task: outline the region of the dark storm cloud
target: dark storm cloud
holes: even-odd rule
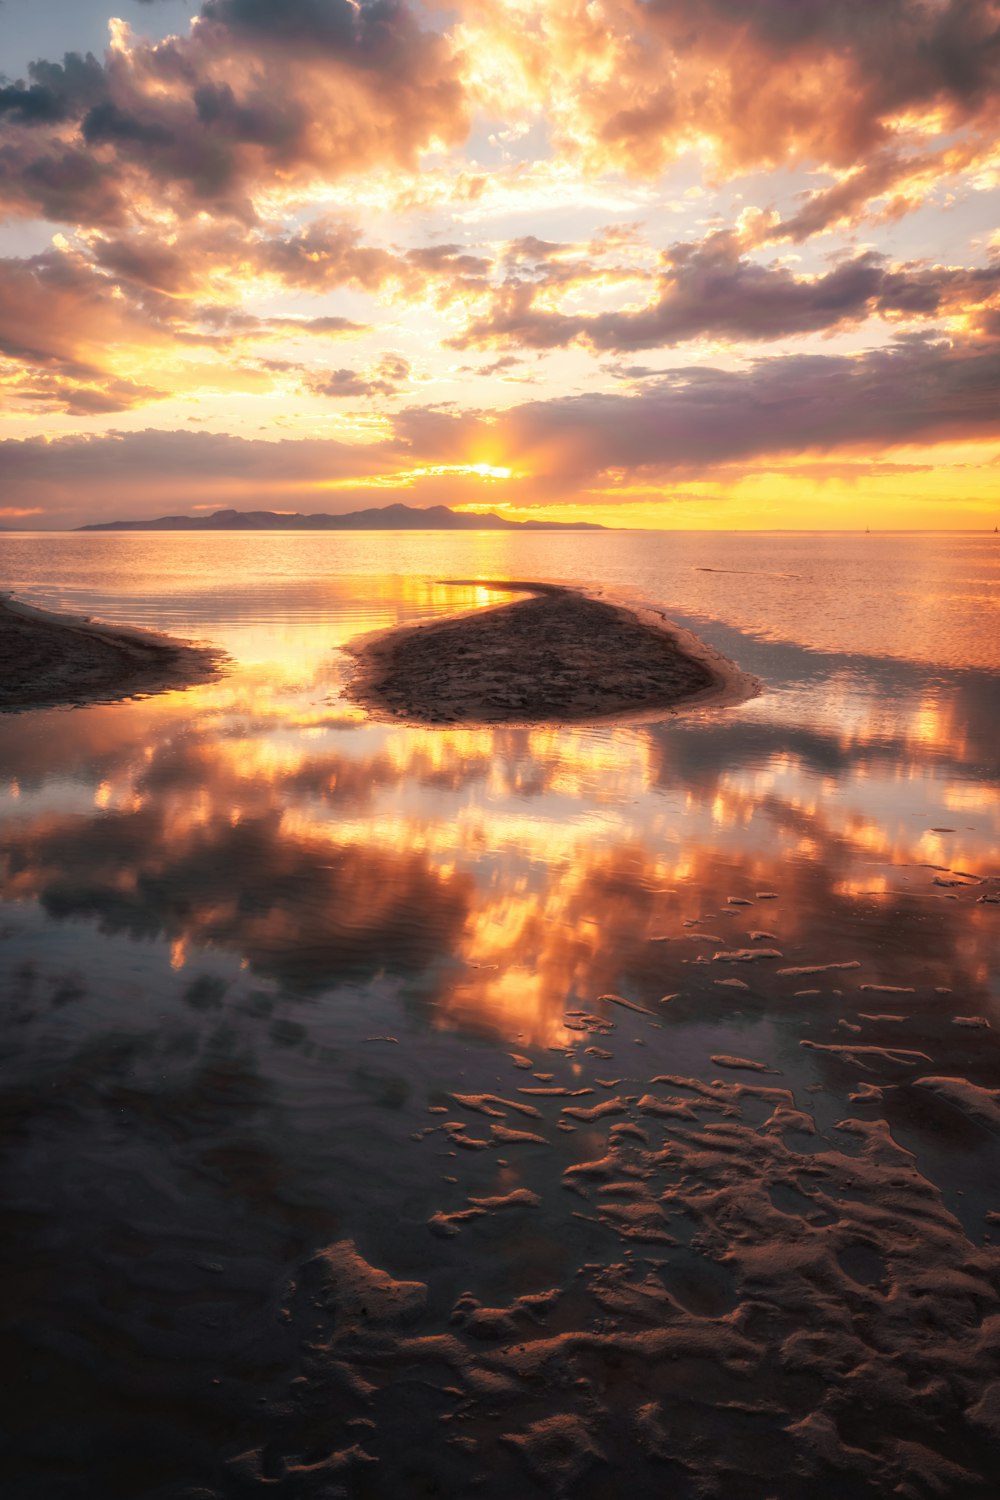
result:
[[[419,51],[425,38],[409,6],[398,0],[362,0],[357,5],[348,0],[205,0],[201,14],[205,23],[221,25],[230,36],[258,46],[275,47],[297,55],[347,57],[361,66],[389,75],[404,74],[410,71],[413,50]]]
[[[104,66],[91,55],[68,54],[60,63],[41,60],[31,63],[27,82],[21,79],[0,88],[0,206],[13,213],[38,214],[57,221],[116,222],[125,211],[121,188],[108,164],[97,160],[78,132],[86,114],[108,101],[108,80]],[[67,126],[77,131],[75,138],[67,138]]]

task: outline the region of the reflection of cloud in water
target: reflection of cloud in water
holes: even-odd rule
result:
[[[53,918],[94,917],[102,931],[234,952],[256,970],[298,990],[329,989],[345,978],[369,977],[385,968],[416,974],[430,969],[452,946],[466,919],[472,889],[469,876],[435,870],[421,853],[348,846],[339,848],[285,837],[278,813],[235,823],[211,814],[173,825],[150,809],[99,818],[44,818],[9,835],[5,855],[4,896],[9,899],[35,898]]]
[[[324,1463],[346,1414],[365,1417],[364,1402],[319,1348],[308,1257],[353,1235],[370,1263],[430,1287],[426,1353],[453,1352],[456,1370],[427,1366],[425,1393],[453,1380],[486,1402],[475,1431],[489,1430],[498,1373],[509,1374],[547,1332],[510,1302],[512,1292],[566,1286],[545,1378],[552,1411],[594,1417],[596,1392],[615,1408],[604,1452],[625,1471],[644,1432],[685,1457],[692,1474],[725,1458],[766,1372],[797,1419],[824,1402],[881,1445],[885,1403],[865,1404],[874,1378],[897,1380],[896,1436],[909,1437],[980,1396],[960,1387],[978,1334],[959,1282],[886,1297],[872,1278],[926,1270],[930,1227],[934,1264],[966,1278],[997,1191],[994,1138],[916,1079],[924,1073],[994,1086],[999,1018],[993,994],[998,906],[976,904],[982,886],[937,886],[930,864],[997,873],[994,684],[979,676],[760,646],[785,661],[784,686],[740,710],[639,729],[416,731],[363,723],[330,701],[317,620],[302,664],[285,637],[286,674],[252,666],[194,694],[0,724],[0,777],[22,792],[4,811],[0,885],[9,937],[3,1106],[18,1118],[17,1159],[4,1159],[6,1220],[21,1240],[12,1363],[43,1378],[17,1383],[7,1414],[18,1431],[46,1421],[46,1461],[76,1474],[79,1431],[115,1465],[108,1495],[144,1494],[150,1474],[228,1495],[255,1492],[285,1461]],[[433,1453],[446,1480],[458,1448],[428,1442],[409,1362],[398,1385],[374,1329],[372,1376],[383,1387],[376,1491],[416,1492],[408,1455]],[[725,1414],[706,1443],[706,1407],[682,1408],[702,1339],[718,1353],[738,1333],[753,1368],[718,1371]],[[587,1097],[532,1096],[538,1117],[503,1116],[545,1143],[505,1140],[475,1102],[535,1085],[530,1068]],[[761,1479],[761,1495],[820,1486],[822,1465],[781,1412],[778,1439],[790,1480]],[[817,1344],[788,1373],[785,1337],[843,1339],[846,1326],[865,1376],[839,1363],[813,1391]],[[781,1069],[788,1111],[735,1092],[739,1057]],[[489,1488],[521,1494],[524,1462],[501,1443],[489,1449]],[[442,1241],[425,1228],[434,1212],[465,1214],[473,1200],[494,1204]],[[645,1359],[650,1324],[685,1348],[680,1358]],[[954,1335],[929,1383],[922,1329]],[[920,1177],[881,1130],[884,1119],[919,1158]],[[455,1320],[453,1299],[470,1287],[484,1308]],[[519,1431],[535,1421],[536,1384],[514,1416]],[[714,961],[756,945],[783,958]],[[910,1216],[895,1246],[884,1228],[896,1208]],[[635,1360],[642,1400],[635,1406],[621,1360]],[[128,1454],[119,1447],[122,1410],[139,1436]],[[992,1018],[993,1031],[954,1026],[954,1015]],[[645,1016],[598,999],[609,993],[649,1007]],[[912,1463],[880,1470],[886,1494]],[[219,1468],[239,1454],[262,1474]],[[869,1136],[832,1129],[860,1115]],[[461,1119],[476,1151],[444,1124]]]
[[[3,889],[6,899],[34,898],[54,919],[92,917],[105,932],[168,940],[179,963],[199,948],[221,949],[294,990],[317,991],[386,968],[415,980],[454,956],[464,961],[457,981],[436,984],[437,1024],[545,1042],[565,1042],[564,1010],[616,989],[654,1006],[661,994],[680,991],[688,1005],[710,1004],[714,1014],[728,998],[712,987],[720,969],[696,961],[724,948],[746,944],[753,926],[771,928],[789,964],[861,959],[867,980],[902,973],[981,997],[992,935],[991,909],[937,899],[928,881],[874,900],[878,876],[866,868],[861,885],[855,880],[858,851],[842,834],[780,801],[761,806],[772,828],[772,843],[749,859],[735,857],[724,825],[713,843],[648,845],[620,830],[598,842],[589,826],[562,829],[562,842],[521,815],[510,837],[501,817],[473,841],[461,820],[450,825],[451,841],[417,819],[392,821],[390,838],[366,840],[364,823],[314,820],[264,807],[234,822],[202,799],[181,799],[101,816],[44,816],[11,827],[6,842]],[[793,995],[796,985],[771,983],[770,966],[754,969],[752,1006]],[[725,908],[732,890],[777,889],[780,900],[748,910]],[[711,913],[701,928],[723,941],[702,941],[684,922]],[[166,784],[176,788],[176,760],[166,755]],[[506,878],[497,879],[496,851],[507,860]],[[219,792],[224,804],[230,792],[224,777]]]
[[[672,883],[670,867],[633,843],[600,852],[581,847],[577,858],[529,894],[483,892],[463,936],[463,953],[478,966],[440,1001],[439,1020],[509,1036],[513,1027],[528,1044],[572,1041],[563,1024],[567,1008],[591,1007],[600,994],[617,991],[656,1009],[663,994],[679,994],[668,1014],[718,1019],[725,1009],[751,1014],[775,1005],[802,1012],[796,991],[817,984],[829,1003],[852,1009],[861,999],[857,984],[889,979],[919,986],[919,1004],[941,1009],[932,987],[946,986],[977,1006],[989,1006],[988,967],[996,938],[993,909],[923,899],[924,887],[875,899],[852,888],[844,874],[852,868],[850,852],[833,837],[793,867],[784,861],[782,847],[741,869],[724,851],[702,848],[683,852],[683,875]],[[775,979],[773,962],[741,967],[750,990],[735,997],[715,984],[735,971],[711,961],[717,952],[750,945],[753,929],[769,929],[788,966],[858,960],[862,969],[817,979]],[[750,907],[726,910],[727,893],[735,888],[750,894]],[[779,900],[761,904],[752,899],[754,887],[779,891]],[[690,928],[683,925],[703,913],[707,920]]]
[[[280,689],[254,669],[193,694],[65,715],[32,716],[3,725],[0,774],[22,788],[7,829],[4,892],[7,899],[36,899],[52,917],[94,917],[103,930],[169,941],[177,965],[201,948],[216,947],[293,987],[316,990],[387,967],[410,976],[460,958],[462,975],[450,988],[437,984],[439,1023],[560,1040],[565,1003],[628,986],[647,1002],[675,989],[720,1000],[691,949],[648,941],[703,911],[716,911],[736,888],[780,890],[780,913],[754,918],[807,960],[904,953],[920,957],[941,983],[981,984],[987,940],[981,908],[934,898],[921,862],[988,870],[1000,863],[996,833],[962,827],[941,835],[913,816],[912,787],[926,807],[986,813],[994,788],[971,779],[991,722],[979,673],[940,677],[908,664],[875,662],[864,690],[849,674],[828,685],[825,717],[798,723],[794,698],[773,694],[737,713],[718,713],[640,729],[420,730],[344,722],[335,708]],[[816,655],[797,651],[794,660],[816,672]],[[749,940],[729,916],[725,939]]]

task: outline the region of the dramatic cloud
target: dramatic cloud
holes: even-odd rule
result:
[[[80,525],[105,500],[131,499],[130,513],[139,513],[134,496],[135,475],[145,475],[141,514],[154,515],[182,487],[189,507],[214,502],[339,511],[374,502],[365,483],[376,482],[383,502],[411,488],[414,474],[428,474],[429,494],[441,499],[451,468],[465,467],[476,448],[490,441],[516,457],[530,477],[531,498],[542,503],[574,499],[582,488],[604,487],[610,500],[626,475],[668,480],[780,455],[892,450],[893,446],[1000,438],[1000,346],[969,346],[909,339],[857,358],[804,355],[762,359],[743,372],[697,367],[674,369],[633,395],[596,394],[524,403],[495,418],[483,413],[456,413],[412,407],[395,418],[393,437],[359,447],[326,440],[250,441],[225,435],[149,431],[92,438],[0,442],[0,484],[12,505],[38,506]],[[448,499],[469,499],[468,478],[457,478]],[[358,376],[359,390],[333,394],[365,394],[367,382]]]
[[[28,78],[0,90],[0,200],[8,210],[86,225],[128,222],[152,195],[184,215],[201,211],[253,220],[255,192],[293,189],[381,165],[413,166],[420,152],[439,142],[456,143],[467,130],[463,91],[451,50],[439,34],[420,25],[403,0],[208,0],[188,35],[154,43],[132,40],[120,22],[104,63],[70,54],[62,64],[34,62]]]
[[[558,143],[596,166],[614,165],[642,174],[658,172],[688,144],[708,139],[725,167],[735,169],[809,158],[846,167],[889,140],[898,130],[933,114],[947,128],[995,123],[1000,60],[1000,7],[992,0],[888,0],[873,6],[857,0],[609,0],[598,6],[555,0],[544,6],[524,5],[521,0],[467,0],[460,40],[480,60],[474,83],[487,110],[542,109]]]
[[[765,456],[857,449],[880,451],[917,441],[927,444],[981,437],[1000,439],[1000,345],[979,350],[914,339],[856,358],[805,355],[761,360],[744,373],[697,367],[673,371],[633,396],[597,395],[526,404],[509,413],[508,441],[530,464],[571,486],[611,470],[634,474],[648,469],[662,476],[702,473],[723,465]]]
[[[97,374],[103,366],[102,351],[119,340],[137,341],[148,334],[148,326],[115,298],[112,285],[94,273],[80,257],[52,251],[33,258],[0,260],[0,351],[9,358],[40,366],[58,366],[73,374]]]
[[[692,143],[707,143],[720,161],[733,169],[800,159],[871,170],[866,159],[907,132],[995,129],[1000,68],[1000,9],[995,0],[888,0],[870,7],[853,0],[755,0],[605,0],[599,7],[568,0],[476,0],[448,35],[402,0],[206,0],[188,35],[146,43],[118,22],[105,60],[75,55],[32,63],[27,78],[0,87],[0,197],[9,210],[80,224],[125,223],[151,199],[168,201],[178,211],[253,218],[259,194],[290,193],[375,167],[414,168],[421,152],[465,139],[474,103],[495,121],[544,119],[558,149],[590,165],[654,174]],[[885,191],[891,150],[871,173],[870,190]]]
[[[109,46],[65,54],[55,25],[51,52],[0,85],[0,381],[0,463],[5,499],[52,524],[217,504],[344,510],[392,499],[522,508],[635,502],[649,525],[667,484],[735,484],[804,462],[818,482],[847,491],[890,450],[908,445],[906,476],[878,469],[901,503],[937,493],[936,524],[947,524],[947,464],[980,474],[974,504],[986,516],[997,426],[1000,259],[1000,0],[453,0],[201,0],[193,15],[143,0],[130,13],[162,34],[152,41],[111,20]]]
[[[135,380],[116,367],[118,358],[124,350],[127,362],[134,362],[134,350],[167,346],[170,336],[145,309],[116,295],[116,288],[78,255],[54,251],[33,258],[0,260],[0,390],[8,401],[35,411],[58,410],[81,415],[119,412],[160,397],[165,393],[154,384]]]
[[[599,314],[567,314],[538,303],[539,290],[550,293],[553,281],[547,276],[535,281],[509,280],[497,289],[490,312],[473,320],[454,342],[457,347],[507,345],[539,349],[560,347],[581,339],[597,350],[622,351],[670,346],[700,338],[759,341],[833,330],[875,314],[932,317],[950,309],[982,304],[1000,292],[1000,262],[976,271],[910,267],[892,270],[876,252],[864,252],[819,275],[801,276],[782,265],[762,265],[744,256],[739,236],[721,231],[700,244],[677,244],[667,252],[656,301],[637,310]]]
[[[327,216],[296,232],[251,241],[241,252],[260,273],[276,277],[284,286],[318,293],[344,286],[372,292],[390,288],[395,292],[418,297],[428,286],[440,284],[450,293],[485,289],[492,262],[453,244],[423,246],[400,252],[364,243],[361,230],[353,224]]]

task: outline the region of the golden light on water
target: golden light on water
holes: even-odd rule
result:
[[[936,785],[940,806],[967,818],[996,811],[995,794],[940,768],[949,757],[975,755],[960,728],[961,704],[939,692],[892,706],[835,676],[827,694],[838,725],[828,742],[846,769],[818,774],[807,757],[776,744],[764,761],[719,766],[693,778],[670,762],[671,740],[634,728],[422,729],[369,723],[337,701],[337,641],[400,617],[489,606],[506,597],[475,583],[448,589],[430,580],[389,576],[358,579],[350,620],[333,630],[317,618],[266,631],[249,624],[231,638],[239,663],[218,683],[133,706],[127,720],[109,708],[78,715],[81,754],[97,751],[103,771],[93,790],[93,815],[111,820],[109,829],[147,828],[138,845],[128,836],[94,875],[110,890],[137,901],[154,868],[165,871],[248,840],[264,904],[251,921],[241,916],[240,897],[206,889],[172,916],[173,963],[188,963],[199,947],[220,945],[257,965],[295,945],[302,921],[319,924],[313,936],[392,921],[394,872],[423,894],[431,927],[439,903],[457,970],[439,994],[435,1025],[494,1031],[515,1026],[527,1045],[565,1046],[564,1007],[612,987],[622,952],[650,976],[665,955],[691,963],[703,952],[683,920],[716,911],[732,860],[745,861],[758,888],[779,891],[781,943],[808,943],[824,908],[817,889],[840,901],[905,892],[913,869],[950,863],[974,874],[1000,861],[1000,842],[973,831],[934,832],[908,814],[907,796]],[[52,877],[52,850],[82,824],[36,809],[21,777],[12,836],[22,851],[4,879],[7,899],[28,900]],[[359,861],[363,869],[349,904],[298,914],[290,893],[337,881]],[[188,721],[196,703],[198,731],[175,741],[172,726]],[[768,724],[766,697],[749,711],[761,730]],[[887,766],[881,748],[891,738],[897,753]],[[731,913],[722,937],[738,942]],[[47,753],[59,759],[69,748],[53,741]]]

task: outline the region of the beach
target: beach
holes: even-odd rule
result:
[[[225,677],[175,692],[0,716],[0,1002],[8,1022],[0,1067],[7,1272],[0,1282],[0,1316],[12,1371],[5,1478],[21,1500],[313,1500],[448,1496],[527,1500],[739,1496],[741,1500],[993,1500],[1000,1435],[1000,1020],[999,633],[979,580],[1000,578],[1000,552],[976,537],[456,536],[246,535],[30,537],[8,541],[8,588],[59,615],[49,654],[87,637],[212,641],[226,654]],[[370,652],[401,675],[393,705],[355,696]],[[582,701],[581,676],[608,684],[602,699]]]
[[[347,690],[352,699],[375,714],[413,723],[486,725],[539,722],[562,723],[617,721],[658,715],[683,705],[739,701],[759,691],[759,684],[688,631],[669,626],[657,612],[630,607],[556,584],[496,580],[477,583],[478,588],[526,593],[529,597],[432,622],[380,632],[349,644],[357,668]],[[456,579],[454,587],[470,586]]]
[[[219,669],[221,653],[212,648],[178,641],[151,631],[95,623],[82,617],[40,610],[9,597],[0,598],[0,711],[9,712],[113,701],[180,688],[211,679]]]

